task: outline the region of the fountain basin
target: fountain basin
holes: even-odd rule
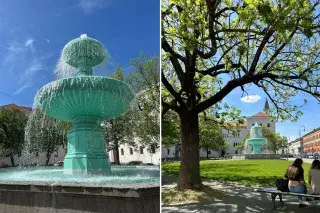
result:
[[[54,81],[42,87],[35,96],[36,103],[40,105],[47,115],[53,118],[73,123],[80,119],[87,120],[107,120],[118,116],[125,112],[128,106],[134,97],[133,93],[127,84],[118,80],[110,78],[97,76],[78,76],[76,77],[66,78]]]
[[[160,212],[160,195],[159,176],[160,172],[158,167],[150,166],[112,166],[112,173],[109,175],[79,175],[77,176],[64,174],[62,168],[49,167],[37,168],[32,167],[19,169],[15,168],[0,169],[0,213],[6,213],[10,212],[21,213],[32,213],[36,212],[41,213],[53,212],[58,213],[86,213],[90,212],[117,213],[129,213],[133,212],[142,213],[156,213]]]

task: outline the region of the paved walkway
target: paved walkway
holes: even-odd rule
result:
[[[270,195],[262,193],[256,192],[254,191],[259,188],[258,186],[248,187],[244,185],[233,183],[228,182],[224,183],[216,181],[205,181],[204,184],[208,184],[214,188],[224,191],[225,195],[217,199],[213,203],[205,204],[190,204],[162,205],[162,212],[165,213],[259,213],[271,213],[313,213],[320,212],[320,204],[316,205],[311,205],[307,203],[307,207],[303,208],[298,208],[298,199],[293,197],[285,196],[283,200],[286,204],[282,207],[278,201],[277,204],[277,209],[273,211]],[[176,176],[171,176],[163,175],[162,179],[163,181],[163,187],[175,187]]]

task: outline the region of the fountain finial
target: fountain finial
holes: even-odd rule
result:
[[[92,67],[102,63],[106,56],[104,46],[98,41],[94,39],[87,36],[87,34],[82,34],[80,37],[72,40],[66,44],[62,52],[62,59],[68,64],[78,69],[77,75],[92,75]]]

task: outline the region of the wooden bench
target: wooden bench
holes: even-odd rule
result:
[[[284,204],[282,200],[282,196],[285,195],[300,197],[310,198],[311,199],[315,200],[315,198],[318,199],[320,199],[320,195],[313,195],[306,193],[308,194],[304,194],[289,192],[283,192],[279,190],[275,187],[267,187],[269,188],[265,188],[257,190],[257,192],[265,193],[270,194],[271,194],[271,197],[274,209],[276,209],[275,200],[277,196],[279,196],[280,202],[282,205]]]

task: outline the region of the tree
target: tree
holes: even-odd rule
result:
[[[113,150],[115,158],[115,164],[119,165],[120,163],[119,148],[121,144],[129,143],[133,143],[133,132],[131,128],[132,118],[131,111],[130,109],[124,114],[119,116],[119,117],[106,121],[103,122],[103,127],[104,125],[107,147],[108,150]],[[123,69],[119,66],[118,66],[110,77],[123,81],[125,77]]]
[[[223,138],[222,133],[221,127],[213,120],[207,119],[205,121],[204,117],[200,117],[200,123],[199,127],[200,131],[199,135],[200,137],[200,147],[207,151],[207,158],[209,158],[209,150],[213,150],[215,151],[220,150],[225,148],[226,144],[226,143]]]
[[[24,131],[27,121],[27,117],[26,113],[18,109],[0,109],[0,145],[2,154],[10,156],[12,166],[15,166],[14,161],[14,155],[19,154],[21,153],[23,148],[25,131]]]
[[[134,119],[134,129],[135,135],[143,145],[149,147],[153,153],[153,147],[159,148],[160,142],[160,116],[159,118],[160,110],[160,78],[159,74],[160,70],[159,58],[155,56],[146,56],[145,54],[141,53],[139,57],[131,59],[130,63],[134,70],[127,75],[126,81],[133,89],[137,94],[135,103],[136,111]]]
[[[247,84],[254,85],[264,91],[271,101],[272,106],[271,115],[280,121],[288,119],[295,121],[301,114],[299,106],[289,102],[290,98],[300,93],[307,93],[319,100],[318,86],[319,82],[319,39],[318,30],[319,8],[320,1],[298,0],[300,1],[284,0],[273,1],[269,0],[241,0],[237,1],[227,0],[198,0],[194,1],[176,0],[168,0],[162,2],[162,31],[162,75],[162,82],[165,89],[171,96],[162,99],[163,113],[172,110],[178,114],[181,127],[181,164],[178,185],[178,189],[196,188],[201,186],[199,163],[199,122],[198,115],[210,107],[221,103],[230,92],[239,87],[243,93],[247,95]],[[205,78],[211,78],[213,90],[201,91],[200,88]]]
[[[160,93],[159,90],[159,61],[157,57],[149,57],[142,54],[137,58],[131,59],[130,63],[134,70],[126,75],[121,67],[117,67],[112,77],[125,82],[129,84],[136,95],[135,99],[126,113],[112,120],[104,122],[106,137],[109,149],[115,151],[115,163],[120,165],[119,150],[119,146],[122,144],[130,144],[130,146],[136,147],[138,141],[140,145],[149,147],[147,148],[151,155],[154,151],[154,147],[159,147],[160,140],[159,123],[159,113],[160,109],[159,98]]]
[[[288,140],[287,139],[285,136],[282,136],[278,133],[276,133],[268,129],[267,127],[263,126],[262,127],[262,136],[267,139],[268,147],[269,150],[275,152],[273,153],[277,153],[280,150],[286,148]],[[243,150],[245,147],[245,141],[250,138],[250,132],[248,132],[244,137],[242,141],[236,148],[239,150]]]
[[[27,143],[27,147],[28,151],[37,153],[42,152],[46,152],[46,160],[45,165],[48,165],[51,155],[56,151],[58,147],[63,146],[64,148],[67,140],[67,132],[70,127],[70,124],[63,121],[60,121],[47,116],[44,113],[41,108],[38,108],[33,110],[28,121],[26,129],[26,135],[25,139]]]

